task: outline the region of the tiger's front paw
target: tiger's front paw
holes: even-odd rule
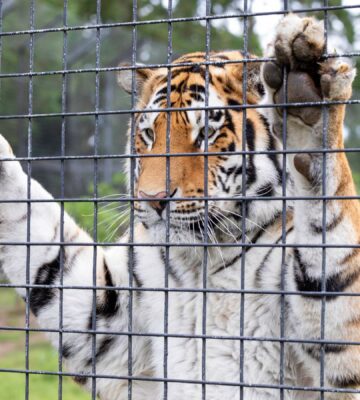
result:
[[[355,76],[355,69],[340,59],[332,59],[322,62],[321,58],[325,49],[325,40],[323,23],[312,18],[301,18],[291,13],[281,21],[278,26],[274,43],[271,48],[271,56],[275,57],[276,61],[266,63],[263,69],[263,79],[275,104],[313,102],[346,100],[350,98],[352,83]],[[309,106],[288,107],[288,115],[295,118],[305,125],[312,127],[320,121],[322,113],[321,106]],[[283,71],[287,69],[287,91],[285,95]],[[282,117],[283,111],[282,107],[276,107],[278,117]]]

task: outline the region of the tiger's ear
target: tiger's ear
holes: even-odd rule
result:
[[[130,94],[132,93],[133,89],[133,68],[131,68],[131,64],[125,63],[121,63],[118,67],[130,67],[130,69],[125,69],[118,71],[117,76],[117,81],[120,87]],[[148,80],[153,73],[152,70],[145,67],[141,68],[141,65],[136,65],[136,67],[140,67],[135,69],[136,90],[140,92],[146,80]]]

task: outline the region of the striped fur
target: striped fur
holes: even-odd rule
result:
[[[166,390],[168,400],[201,399],[204,379],[210,382],[206,387],[207,400],[236,399],[240,397],[240,375],[244,382],[243,395],[248,400],[278,399],[280,391],[273,386],[282,384],[293,388],[284,390],[284,399],[319,399],[319,392],[294,390],[296,386],[320,387],[320,359],[325,359],[324,382],[327,388],[353,389],[360,384],[359,349],[342,342],[359,341],[360,308],[358,298],[348,295],[360,291],[359,266],[359,242],[359,203],[354,200],[302,200],[286,201],[286,214],[282,216],[283,202],[270,197],[286,195],[315,197],[325,192],[331,196],[353,196],[355,192],[350,170],[344,153],[328,153],[325,164],[320,153],[301,153],[286,158],[286,171],[281,156],[267,151],[281,150],[282,133],[286,128],[288,149],[321,149],[323,125],[327,127],[327,146],[332,149],[343,148],[342,128],[345,109],[343,105],[329,106],[325,121],[317,108],[290,107],[285,129],[282,109],[242,108],[244,100],[250,105],[283,103],[283,66],[289,71],[288,101],[345,100],[350,97],[354,71],[342,61],[328,61],[318,64],[324,45],[322,25],[312,19],[289,15],[279,24],[275,41],[267,53],[278,60],[262,67],[256,62],[248,62],[245,73],[240,52],[211,53],[210,60],[215,62],[206,73],[204,53],[185,55],[175,62],[181,63],[196,62],[190,67],[180,65],[171,70],[170,95],[168,99],[167,70],[152,70],[145,67],[138,71],[136,85],[140,95],[138,108],[158,111],[136,114],[135,150],[141,157],[128,164],[128,173],[135,176],[135,192],[139,199],[135,204],[137,221],[129,247],[130,234],[109,249],[93,248],[90,237],[65,213],[63,241],[70,246],[59,247],[61,210],[41,185],[32,180],[31,197],[42,201],[31,203],[30,240],[35,243],[28,253],[25,245],[12,243],[27,241],[27,203],[10,204],[9,200],[27,199],[27,178],[17,161],[1,161],[0,166],[0,200],[8,202],[0,203],[0,262],[12,283],[20,286],[27,284],[26,261],[29,256],[29,283],[36,286],[30,289],[30,306],[41,326],[54,331],[49,336],[58,351],[59,307],[59,282],[63,282],[62,353],[78,383],[91,390],[93,369],[101,376],[96,379],[96,391],[102,400],[127,399],[129,389],[134,399],[162,399]],[[203,296],[205,250],[199,245],[205,240],[232,246],[211,247],[206,254],[207,287],[212,290]],[[359,395],[330,392],[325,394],[325,400],[358,399]],[[120,72],[118,81],[127,91],[132,89],[131,74]],[[14,158],[7,142],[0,135],[0,157]],[[325,299],[325,331],[321,333],[322,288],[329,292]],[[93,308],[94,258],[96,263],[96,319]],[[327,249],[325,263],[321,244],[326,235],[327,244],[343,246]],[[168,234],[171,243],[181,245],[167,250],[163,244]],[[272,292],[282,290],[301,293],[283,296]],[[168,163],[161,155],[168,151],[174,155]],[[278,339],[283,333],[288,340],[282,348]],[[332,342],[321,347],[316,341],[322,338]],[[243,93],[243,77],[247,75],[247,92]],[[170,113],[160,110],[170,106],[178,110]],[[166,208],[166,190],[173,199]],[[168,164],[170,178],[169,187],[165,184]],[[284,378],[279,372],[283,353]],[[207,105],[211,108],[208,112],[195,109]],[[128,374],[136,377],[129,388]],[[163,336],[167,332],[167,354]],[[239,154],[243,149],[250,151],[246,156]],[[241,287],[250,292],[240,296]],[[204,349],[203,335],[209,336]],[[240,335],[246,338],[241,349]],[[245,238],[247,246],[237,246]],[[279,326],[283,314],[284,331]],[[24,298],[27,290],[18,288]],[[242,200],[244,194],[255,199]],[[128,330],[134,333],[129,343]],[[93,339],[96,343],[95,354],[92,349]],[[206,213],[204,196],[208,197]],[[327,175],[322,178],[324,164]]]

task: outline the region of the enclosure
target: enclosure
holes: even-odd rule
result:
[[[129,193],[126,182],[125,161],[135,159],[134,143],[126,149],[127,126],[134,137],[134,121],[139,111],[136,106],[135,71],[143,64],[154,70],[165,67],[171,75],[172,63],[179,55],[202,50],[208,57],[213,50],[242,50],[245,59],[237,61],[246,68],[251,63],[250,54],[255,54],[259,62],[270,61],[263,54],[280,19],[290,11],[302,16],[313,15],[324,21],[326,37],[326,58],[346,58],[360,68],[360,2],[353,0],[121,0],[0,0],[0,131],[9,141],[27,173],[41,183],[61,206],[62,214],[66,211],[91,235],[95,254],[97,246],[116,246],[117,239],[128,230],[132,236],[135,222],[134,209],[134,170],[130,171]],[[2,273],[0,264],[0,398],[27,399],[96,399],[96,369],[88,376],[94,384],[90,395],[72,381],[83,377],[65,368],[62,349],[62,305],[59,310],[60,322],[58,329],[59,351],[53,350],[45,336],[47,330],[38,326],[30,311],[29,295],[34,286],[25,281],[21,287],[26,289],[27,298],[24,304],[15,294],[15,285],[8,282]],[[175,378],[167,377],[168,339],[178,335],[168,332],[168,301],[174,289],[167,287],[168,277],[164,277],[165,287],[133,287],[133,275],[127,286],[113,289],[128,292],[131,298],[141,291],[160,291],[164,293],[165,313],[162,332],[133,333],[131,323],[126,331],[111,333],[128,337],[129,348],[128,377],[106,376],[110,379],[121,379],[129,382],[128,398],[136,400],[131,394],[131,381],[141,378],[132,375],[132,338],[137,335],[162,338],[164,375],[155,378],[165,386]],[[359,191],[360,183],[360,75],[354,80],[352,100],[347,101],[345,128],[346,152]],[[238,342],[241,357],[245,341],[266,342],[269,338],[245,336],[241,322],[238,335],[229,339],[208,335],[205,329],[195,337],[202,342],[203,362],[202,379],[196,382],[204,388],[202,398],[206,399],[206,386],[215,384],[206,380],[206,342],[213,340],[232,340]],[[207,295],[211,293],[226,293],[226,289],[207,287],[207,248],[214,245],[206,233],[201,249],[204,253],[202,297],[203,301],[202,319],[206,320]],[[116,74],[128,70],[133,74],[133,93],[129,96],[118,88]],[[244,313],[244,298],[255,291],[247,289],[243,282],[236,291],[241,301],[240,322]],[[288,337],[282,327],[282,334],[277,339],[283,352],[284,344],[300,341],[295,337]],[[283,202],[283,222],[286,217],[286,203],[290,196],[284,183],[282,196],[272,198]],[[296,292],[288,293],[281,287],[277,292],[267,291],[265,295],[280,295],[284,303],[287,296],[297,296]],[[91,287],[96,315],[96,255],[93,264],[94,282]],[[328,389],[321,380],[315,387],[322,399]],[[167,182],[170,182],[169,167],[173,155],[168,151],[163,156],[167,161]],[[282,378],[278,386],[279,398],[284,398],[284,390],[289,389]],[[324,285],[320,293],[324,317],[327,291]],[[278,245],[285,251],[288,246],[284,223],[282,240]],[[236,245],[239,249],[249,247],[244,234]],[[96,323],[83,333],[96,338]],[[322,245],[324,270],[326,266],[326,233]],[[169,247],[177,245],[166,241],[165,259],[169,266]],[[283,164],[286,170],[288,151],[286,147],[277,153],[284,155]],[[323,350],[328,343],[324,333],[318,342]],[[238,154],[245,159],[250,153],[244,147]],[[67,288],[61,284],[56,287],[60,297]],[[330,199],[324,190],[320,199],[324,204]],[[239,376],[238,387],[245,387],[249,384]],[[253,106],[245,103],[238,107],[245,112]],[[283,359],[277,367],[282,377]],[[31,197],[17,201],[31,204]],[[325,102],[320,104],[325,114],[328,106]],[[30,250],[33,246],[30,240],[24,243]],[[129,319],[132,320],[132,308],[128,307]],[[213,62],[208,60],[203,64],[208,68]],[[208,159],[210,152],[204,151],[204,159]],[[168,115],[172,112],[168,97]],[[278,323],[283,326],[285,313]],[[284,103],[283,110],[286,119],[287,107]],[[241,196],[246,204],[246,190]],[[324,159],[329,150],[323,147]],[[94,339],[92,354],[96,354]],[[206,116],[211,108],[205,106]],[[204,193],[206,207],[209,199]],[[246,269],[246,259],[241,268]]]

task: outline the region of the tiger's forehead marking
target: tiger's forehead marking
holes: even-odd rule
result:
[[[210,83],[206,95],[205,85],[202,83],[193,83],[187,86],[186,83],[183,85],[171,85],[170,98],[171,107],[178,108],[184,108],[183,113],[186,113],[188,122],[192,128],[192,133],[193,139],[197,134],[199,129],[205,126],[206,118],[208,118],[209,126],[216,128],[220,127],[224,121],[225,117],[225,112],[223,107],[227,105],[225,100],[223,100],[217,90]],[[145,108],[151,110],[164,108],[168,108],[168,87],[165,85],[154,92],[150,100]],[[156,120],[161,112],[144,112],[139,119],[139,128],[142,129],[153,127]],[[210,109],[206,110],[207,106]]]

